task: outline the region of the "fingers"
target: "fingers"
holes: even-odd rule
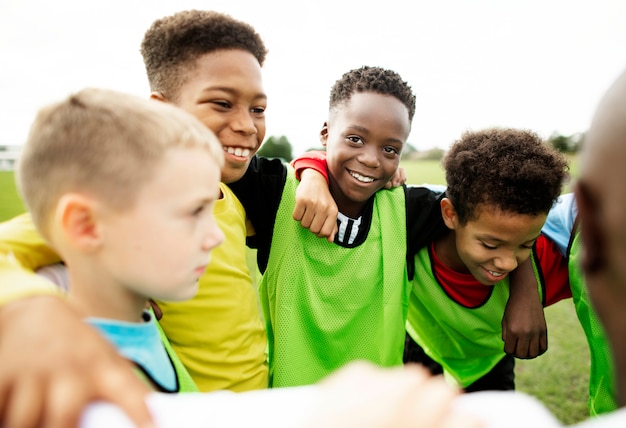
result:
[[[83,377],[66,369],[65,373],[59,373],[59,375],[50,380],[48,388],[45,389],[44,426],[47,428],[74,427],[78,426],[78,422],[84,409],[94,397],[89,384]]]
[[[332,232],[328,235],[327,240],[329,243],[333,243],[336,235],[338,231],[338,228],[336,222],[333,223],[334,226]]]
[[[399,167],[389,181],[385,184],[385,189],[389,189],[403,185],[406,181],[407,177],[405,168]]]
[[[542,334],[537,337],[533,337],[528,343],[527,348],[522,342],[518,351],[519,355],[514,355],[518,358],[525,359],[532,359],[537,357],[543,354],[547,351],[547,334]]]
[[[17,382],[14,382],[9,394],[6,399],[2,421],[2,426],[11,427],[35,428],[41,425],[40,417],[44,414],[44,401],[42,392],[45,387],[36,376],[26,376]]]
[[[149,392],[148,387],[141,382],[135,374],[130,363],[119,355],[115,349],[93,328],[85,324],[66,302],[59,298],[42,296],[26,298],[21,301],[5,305],[0,310],[0,426],[33,427],[76,427],[85,405],[95,400],[106,400],[121,407],[138,426],[151,426],[151,416],[144,401]]]
[[[545,353],[548,349],[548,338],[547,331],[546,333],[542,335],[540,339],[540,343],[538,355],[541,355]]]
[[[98,385],[98,391],[96,398],[118,405],[129,417],[134,422],[137,427],[144,428],[151,428],[155,426],[150,412],[146,403],[146,399],[150,391],[132,372],[130,365],[126,369],[112,370],[102,374],[99,379]],[[133,376],[128,376],[129,372]]]
[[[547,335],[543,335],[529,339],[524,337],[517,338],[514,340],[504,340],[504,352],[513,355],[517,358],[522,359],[533,359],[545,353],[548,348],[547,343]],[[503,334],[503,338],[505,338],[506,334]]]
[[[306,209],[306,205],[300,201],[297,201],[294,210],[292,214],[292,217],[294,220],[302,222]],[[309,226],[306,226],[303,224],[304,228]]]
[[[320,201],[310,201],[306,203],[302,200],[301,203],[297,204],[292,214],[294,220],[299,221],[303,227],[307,228],[319,238],[325,238],[332,243],[337,232],[337,216],[338,210],[333,200],[333,205],[326,204]]]
[[[457,416],[452,404],[459,391],[449,386],[441,376],[434,377],[425,369],[418,365],[410,365],[389,369],[382,369],[364,362],[353,362],[323,381],[320,385],[325,390],[319,410],[309,426],[323,426],[327,428],[375,428],[459,427],[469,427],[474,428],[480,426],[473,419]]]
[[[534,338],[536,339],[528,341],[528,346],[526,350],[526,355],[523,357],[517,357],[519,358],[526,359],[530,359],[534,358],[539,355],[539,338]]]
[[[517,358],[523,359],[527,359],[531,358],[531,346],[532,342],[525,338],[523,339],[518,339],[515,351],[513,355]]]

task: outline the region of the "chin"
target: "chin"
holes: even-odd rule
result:
[[[184,288],[178,288],[179,291],[168,296],[159,300],[178,302],[185,301],[191,299],[197,294],[198,290],[198,282],[196,279],[193,286]]]
[[[241,179],[245,173],[248,167],[249,162],[245,164],[237,164],[236,168],[231,166],[233,165],[229,165],[230,167],[225,170],[222,170],[221,175],[221,182],[226,183],[232,183],[237,181]]]

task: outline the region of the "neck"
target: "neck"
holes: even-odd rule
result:
[[[84,317],[90,317],[103,318],[131,322],[141,322],[143,310],[147,307],[148,300],[144,297],[131,292],[125,287],[112,281],[103,280],[104,276],[100,275],[93,275],[71,269],[69,273],[70,281],[70,289],[68,293],[68,300],[79,312]]]
[[[441,263],[447,267],[457,272],[466,273],[468,269],[459,257],[456,245],[456,237],[453,230],[449,230],[444,236],[435,241],[434,250]]]
[[[332,197],[337,205],[338,211],[347,216],[354,219],[358,218],[361,214],[367,202],[368,201],[357,201],[353,200],[343,193],[340,187],[330,175],[329,177],[329,189]]]

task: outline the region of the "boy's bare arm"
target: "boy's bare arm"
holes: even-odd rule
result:
[[[9,259],[17,263],[20,267],[29,271],[35,271],[37,268],[60,262],[61,260],[59,256],[50,246],[37,230],[31,218],[30,214],[26,213],[17,216],[11,219],[0,223],[0,258]]]
[[[511,354],[518,358],[525,359],[532,359],[546,352],[548,345],[547,329],[542,302],[538,290],[537,280],[529,257],[526,261],[520,264],[516,270],[510,273],[510,294],[502,320],[502,338],[504,342],[504,350],[507,354]]]
[[[10,302],[0,308],[0,408],[0,425],[26,427],[66,427],[77,426],[84,407],[90,402],[98,400],[109,401],[120,406],[139,427],[153,427],[152,419],[145,402],[149,389],[134,374],[131,363],[121,357],[102,336],[82,321],[63,299],[53,296],[32,296]]]
[[[333,242],[337,229],[337,205],[328,188],[328,174],[326,166],[326,153],[321,151],[313,151],[305,153],[292,161],[297,176],[301,181],[296,192],[296,202],[292,217],[297,221],[300,221],[303,227],[307,228],[317,236],[321,238],[326,238],[329,242]],[[406,181],[406,171],[399,167],[393,177],[386,183],[385,188],[389,189],[403,185]]]
[[[386,183],[385,188],[388,189],[392,189],[392,188],[401,186],[406,183],[407,177],[406,170],[399,166],[395,173],[390,180]]]
[[[329,242],[333,242],[338,229],[337,224],[337,220],[338,210],[337,205],[329,190],[326,177],[314,169],[304,169],[301,174],[301,181],[296,191],[296,204],[292,215],[295,220],[300,221],[303,227],[307,228],[318,237],[322,238],[326,238]]]

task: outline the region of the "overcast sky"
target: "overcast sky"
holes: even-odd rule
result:
[[[144,33],[154,20],[184,9],[216,9],[253,24],[270,48],[263,75],[269,99],[267,114],[267,135],[285,135],[294,147],[294,155],[318,144],[318,132],[326,117],[329,88],[345,71],[365,64],[395,69],[411,84],[417,96],[417,108],[409,143],[422,151],[434,147],[447,148],[464,130],[495,126],[510,126],[532,129],[547,137],[554,132],[568,135],[586,130],[598,100],[611,82],[626,68],[626,2],[619,0],[378,0],[301,0],[297,1],[247,0],[108,0],[104,1],[68,0],[0,0],[0,144],[22,144],[38,108],[86,86],[106,87],[148,97],[149,92],[139,48]]]

